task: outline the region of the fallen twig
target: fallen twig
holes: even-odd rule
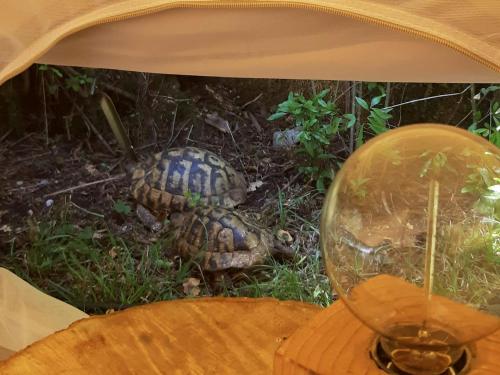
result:
[[[44,116],[45,132],[45,142],[47,147],[49,144],[48,126],[47,107],[46,103],[45,84],[45,78],[42,70],[42,85],[43,105]]]
[[[247,111],[248,117],[250,118],[252,126],[253,126],[258,133],[262,133],[262,128],[256,118],[252,113]]]
[[[82,207],[81,207],[72,201],[70,201],[70,204],[84,212],[90,215],[92,215],[100,218],[104,218],[104,215],[102,214],[90,211]]]
[[[49,151],[40,154],[34,155],[32,155],[15,160],[16,163],[20,163],[29,160],[36,160],[42,157],[52,154],[53,153]]]
[[[242,105],[241,108],[242,109],[243,109],[249,105],[255,102],[260,99],[263,95],[263,93],[260,93],[258,96]]]
[[[80,112],[81,115],[84,121],[91,129],[105,147],[110,153],[111,155],[115,155],[115,152],[110,146],[99,131],[97,129],[90,120],[81,109],[77,106],[76,107],[77,111]]]
[[[287,184],[284,185],[281,189],[281,190],[285,190],[289,188],[289,187],[303,174],[299,172],[289,180]]]
[[[44,195],[44,197],[47,197],[59,195],[65,193],[70,192],[84,188],[90,186],[96,185],[102,183],[108,182],[121,179],[125,177],[127,175],[124,173],[117,175],[104,179],[82,184],[68,188],[60,190]]]
[[[9,129],[0,139],[0,143],[4,141],[11,133],[13,130],[13,128]]]

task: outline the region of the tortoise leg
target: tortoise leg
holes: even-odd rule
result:
[[[158,221],[156,217],[147,209],[143,206],[139,204],[138,204],[136,209],[136,213],[139,219],[145,227],[154,232],[159,232],[162,228],[163,227],[162,223]]]

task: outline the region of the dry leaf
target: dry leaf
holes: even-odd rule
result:
[[[263,185],[263,181],[259,180],[250,183],[248,187],[247,192],[251,192],[255,191],[260,187]]]
[[[289,232],[284,230],[278,230],[277,233],[277,238],[281,241],[286,242],[284,243],[290,244],[293,242],[293,238]]]
[[[198,296],[200,293],[200,288],[198,287],[200,283],[200,279],[196,278],[188,278],[183,284],[183,290],[186,295],[191,296]]]
[[[116,258],[117,254],[118,255],[117,251],[117,247],[113,246],[109,251],[108,253],[112,259]]]
[[[216,113],[215,112],[213,113],[209,113],[206,115],[205,122],[220,131],[224,133],[230,133],[230,129],[229,122],[226,120],[222,118]]]
[[[8,225],[6,224],[2,226],[1,225],[0,230],[2,232],[8,233],[12,232],[12,228]]]
[[[97,240],[103,238],[104,236],[104,232],[107,230],[98,230],[93,233],[92,238],[93,240]]]
[[[262,132],[262,128],[254,115],[250,112],[248,112],[249,118],[250,116],[251,124],[260,134]]]
[[[86,164],[84,167],[84,168],[90,175],[95,176],[99,174],[99,172],[95,166],[96,165],[90,164]]]

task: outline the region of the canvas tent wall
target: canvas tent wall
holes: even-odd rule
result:
[[[500,75],[500,0],[464,0],[456,2],[441,0],[300,0],[220,0],[214,1],[192,0],[91,0],[3,0],[0,15],[0,83],[20,72],[34,62],[180,74],[246,77],[332,79],[376,81],[456,82],[498,82]]]

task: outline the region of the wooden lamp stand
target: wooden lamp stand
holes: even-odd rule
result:
[[[342,301],[337,301],[330,307],[323,310],[316,315],[307,323],[292,334],[278,349],[275,354],[274,367],[274,375],[385,375],[385,371],[380,369],[372,358],[370,353],[376,336],[375,332],[371,330],[359,321],[346,307]],[[475,343],[471,363],[470,370],[463,373],[473,375],[489,375],[500,374],[500,330],[493,334]]]

